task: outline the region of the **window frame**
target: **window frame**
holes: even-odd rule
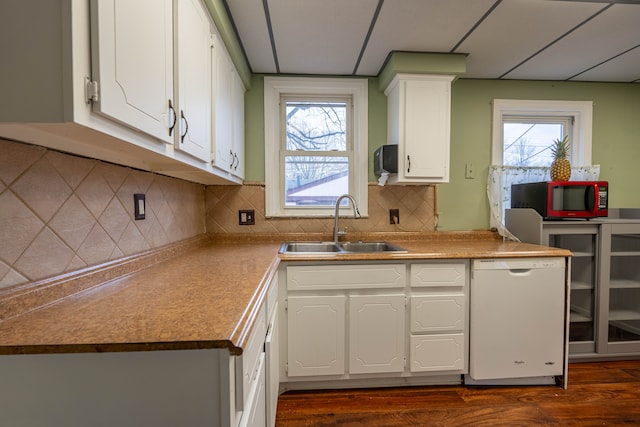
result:
[[[279,77],[269,76],[264,78],[265,153],[265,217],[332,217],[334,213],[334,206],[318,207],[286,207],[284,201],[284,158],[282,154],[286,149],[283,139],[284,125],[283,110],[281,100],[283,96],[310,97],[350,97],[352,101],[351,113],[352,151],[351,162],[349,166],[349,193],[356,199],[360,213],[364,217],[368,216],[368,81],[364,79],[293,77]],[[348,214],[352,211],[350,206],[344,205],[339,210]]]
[[[503,147],[504,141],[503,128],[504,118],[510,116],[519,116],[531,118],[555,118],[573,117],[573,122],[570,136],[571,146],[571,155],[570,161],[573,166],[590,166],[592,161],[592,119],[593,101],[526,100],[494,99],[493,104],[492,160],[493,165],[503,166]]]

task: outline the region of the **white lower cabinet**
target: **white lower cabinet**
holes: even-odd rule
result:
[[[263,352],[259,358],[259,364],[255,383],[250,391],[249,402],[251,402],[251,406],[246,410],[241,419],[239,427],[265,427],[267,422],[266,409],[266,388],[265,365],[265,356]]]
[[[340,375],[345,372],[345,305],[346,297],[342,295],[329,296],[288,297],[288,372],[288,376]]]
[[[468,334],[468,260],[435,262],[385,262],[283,264],[280,269],[282,300],[287,309],[280,312],[287,318],[283,323],[287,332],[282,340],[282,351],[286,358],[281,365],[287,370],[280,377],[285,389],[313,387],[313,381],[327,381],[328,387],[407,384],[428,384],[432,381],[461,382],[461,375],[467,372]]]
[[[410,326],[410,372],[437,372],[448,371],[466,373],[468,366],[467,358],[468,348],[468,264],[466,260],[432,261],[412,264],[410,268],[410,279],[411,293],[409,322]]]
[[[404,351],[405,335],[405,294],[395,294],[393,295],[353,295],[349,297],[349,353],[350,357],[349,372],[353,374],[397,372],[403,372],[405,363]]]

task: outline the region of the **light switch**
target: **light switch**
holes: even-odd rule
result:
[[[471,163],[467,163],[465,166],[465,179],[474,179],[475,177],[475,169],[473,164]]]
[[[134,216],[135,220],[141,220],[145,219],[146,201],[145,194],[134,194]]]

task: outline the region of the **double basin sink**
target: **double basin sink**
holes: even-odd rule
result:
[[[358,241],[354,242],[289,242],[283,243],[278,253],[291,255],[292,254],[335,254],[358,253],[406,253],[407,250],[399,246],[383,241]]]

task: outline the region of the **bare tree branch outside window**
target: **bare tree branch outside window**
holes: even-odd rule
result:
[[[321,101],[286,101],[285,185],[288,205],[328,205],[341,194],[348,191],[348,174],[349,170],[347,121],[348,113],[348,105],[346,101],[333,102]]]

